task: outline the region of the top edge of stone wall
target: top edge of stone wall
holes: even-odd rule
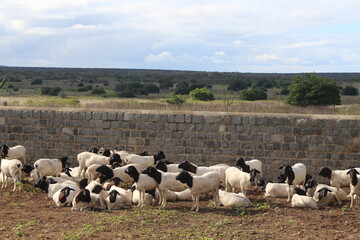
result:
[[[20,111],[24,110],[29,111],[29,110],[40,111],[45,111],[68,112],[110,112],[123,113],[146,114],[157,114],[190,115],[215,116],[213,115],[222,116],[232,116],[236,115],[241,116],[249,116],[262,117],[260,116],[287,118],[299,118],[322,119],[337,119],[356,120],[360,120],[360,115],[337,115],[315,114],[296,114],[274,113],[262,113],[240,112],[226,112],[204,111],[192,111],[170,110],[145,110],[123,109],[112,109],[78,108],[66,108],[44,107],[36,107],[0,106],[0,111],[4,111],[11,110]]]

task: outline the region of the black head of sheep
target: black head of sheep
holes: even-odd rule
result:
[[[112,158],[110,160],[109,164],[111,165],[116,162],[120,164],[122,163],[122,160],[119,154],[114,154]]]
[[[324,168],[321,168],[319,172],[319,176],[326,177],[329,179],[331,179],[332,170],[327,167],[322,167]]]
[[[24,164],[22,170],[24,173],[28,174],[32,173],[31,172],[34,168],[34,167],[28,164]]]
[[[236,160],[236,164],[235,165],[241,168],[243,172],[251,173],[250,172],[250,166],[246,164],[244,159],[242,158],[240,158]]]
[[[180,181],[182,183],[187,184],[187,185],[190,189],[193,185],[193,177],[186,171],[182,171],[176,176],[176,180]]]
[[[59,199],[60,203],[65,203],[67,198],[69,195],[71,191],[75,191],[75,189],[68,187],[66,187],[60,190]]]
[[[329,189],[327,188],[323,188],[317,191],[319,194],[319,200],[320,200],[326,197],[328,192],[333,192]]]
[[[37,187],[41,189],[46,193],[48,193],[49,184],[48,181],[47,182],[45,175],[43,178],[38,180],[34,185],[34,187]]]
[[[197,168],[196,166],[188,161],[185,161],[181,163],[178,166],[178,168],[183,169],[185,171],[191,172],[195,174],[196,174]]]
[[[9,147],[6,145],[4,144],[0,146],[0,151],[3,153],[1,154],[4,159],[8,154]]]
[[[109,193],[110,201],[111,203],[115,203],[116,202],[116,198],[118,194],[120,196],[119,192],[115,190],[113,190]]]
[[[350,175],[351,180],[351,184],[354,186],[356,186],[358,182],[357,174],[359,174],[359,172],[354,168],[351,169],[346,173]]]
[[[282,165],[279,169],[283,169],[283,174],[286,178],[288,182],[289,185],[292,185],[295,178],[295,175],[293,171],[291,166],[287,164]]]
[[[144,175],[145,174],[146,174],[151,177],[159,184],[161,183],[161,177],[162,177],[161,173],[154,168],[155,167],[149,166],[147,167],[143,170]]]
[[[129,167],[125,169],[125,173],[127,174],[134,179],[135,182],[138,182],[139,178],[139,173],[135,167],[133,166],[129,166]]]
[[[84,189],[82,190],[76,195],[75,200],[76,203],[83,202],[89,202],[87,203],[91,202],[90,191],[88,189]]]
[[[166,162],[160,161],[158,161],[155,166],[155,168],[164,172],[167,172],[167,167],[165,163]]]

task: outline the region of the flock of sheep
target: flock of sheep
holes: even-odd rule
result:
[[[297,163],[292,166],[286,164],[280,167],[283,171],[279,178],[279,183],[274,183],[262,178],[262,162],[256,159],[245,162],[243,158],[238,159],[235,166],[230,166],[226,164],[219,164],[207,167],[199,166],[187,161],[177,164],[164,161],[166,155],[161,151],[151,156],[146,152],[137,154],[103,148],[99,149],[93,148],[89,151],[82,152],[77,155],[78,167],[72,168],[67,168],[67,156],[56,159],[43,158],[36,161],[33,165],[23,164],[25,160],[26,149],[21,145],[9,147],[4,144],[0,146],[1,160],[0,180],[6,188],[10,177],[14,184],[13,191],[16,191],[16,182],[20,180],[22,171],[29,175],[35,186],[41,188],[59,207],[71,206],[72,210],[109,209],[119,209],[136,204],[140,207],[153,203],[157,200],[160,207],[166,207],[168,201],[185,200],[193,202],[191,210],[199,211],[199,201],[202,196],[211,193],[215,202],[215,207],[236,205],[245,207],[253,205],[246,195],[251,185],[256,185],[257,190],[265,191],[265,197],[274,197],[287,198],[293,207],[317,208],[320,206],[342,204],[343,200],[351,199],[350,208],[353,208],[356,198],[354,197],[360,193],[359,174],[360,168],[353,168],[345,170],[332,170],[326,167],[320,170],[319,175],[330,179],[330,185],[319,184],[307,173],[305,164]],[[346,194],[340,187],[350,186],[350,195]],[[132,186],[128,190],[120,186]]]

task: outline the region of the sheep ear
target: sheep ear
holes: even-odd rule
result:
[[[256,169],[255,170],[256,173],[262,173]]]
[[[359,173],[355,168],[354,171],[357,173],[355,174],[359,174]]]
[[[351,170],[351,168],[346,174],[348,174],[346,175],[350,174]]]
[[[284,168],[285,165],[281,165],[283,166],[279,167],[279,170]]]

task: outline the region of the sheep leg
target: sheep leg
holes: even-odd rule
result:
[[[288,197],[287,202],[290,202],[291,198],[291,190],[290,192],[291,188],[290,190],[290,184],[288,184]]]
[[[1,188],[4,188],[6,180],[5,177],[6,177],[5,174],[1,173],[2,184]]]
[[[195,210],[196,200],[196,199],[195,195],[192,195],[192,202],[193,200],[191,211]]]
[[[166,207],[167,201],[167,190],[165,191],[163,191],[163,195],[162,196],[163,198],[162,207]]]
[[[140,192],[139,204],[138,205],[141,209],[144,205],[144,202],[145,190],[143,191],[142,189]]]
[[[198,212],[199,210],[199,202],[200,194],[196,194],[195,196],[196,208],[195,212]]]

